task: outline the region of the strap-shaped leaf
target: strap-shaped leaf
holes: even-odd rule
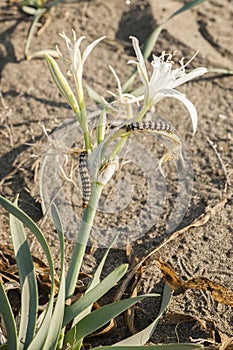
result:
[[[194,350],[198,349],[202,347],[201,345],[185,343],[179,343],[177,344],[164,344],[160,345],[144,346],[102,346],[93,348],[92,350],[138,350],[142,349],[159,350]]]
[[[56,349],[56,347],[59,337],[62,325],[63,318],[64,314],[65,302],[65,267],[64,244],[64,236],[62,226],[57,208],[53,203],[51,210],[53,219],[59,238],[60,245],[61,265],[61,270],[60,283],[59,290],[55,306],[51,320],[51,322],[46,340],[43,348],[44,350],[51,349],[51,350]]]
[[[99,299],[111,289],[123,276],[126,273],[128,265],[127,264],[123,264],[117,268],[112,272],[102,281],[94,288],[92,289],[73,304],[72,305],[67,307],[65,311],[64,321],[63,322],[63,326],[65,326],[71,321],[78,315],[85,310],[96,301]]]
[[[111,248],[116,240],[118,236],[118,233],[114,238],[111,244],[107,249],[102,258],[94,274],[93,278],[90,283],[85,293],[86,294],[91,290],[97,286],[100,282],[100,277],[107,257]],[[88,307],[83,311],[84,312],[79,313],[77,317],[74,320],[73,325],[75,325],[77,323],[89,313],[91,312],[92,307],[93,303]]]
[[[0,197],[0,204],[9,212],[22,222],[25,226],[29,228],[33,234],[34,234],[41,245],[45,254],[50,268],[51,282],[51,286],[50,297],[47,309],[44,318],[40,327],[33,340],[29,345],[27,350],[41,349],[43,345],[47,335],[51,320],[52,312],[53,308],[54,294],[54,270],[52,258],[50,250],[46,240],[43,235],[39,228],[28,215],[8,200],[1,196]]]
[[[36,325],[37,314],[38,308],[38,295],[36,279],[35,275],[33,262],[29,247],[23,225],[16,217],[10,214],[10,230],[17,263],[20,282],[21,290],[21,315],[18,339],[19,339],[18,346],[18,350],[23,349],[27,347],[33,338]],[[17,207],[17,197],[14,203]]]
[[[141,331],[129,337],[128,338],[114,344],[114,346],[138,346],[145,345],[146,343],[150,338],[154,332],[159,320],[164,312],[168,306],[171,298],[172,293],[170,288],[169,286],[165,284],[163,295],[162,302],[159,313],[155,320],[147,327]]]
[[[1,313],[4,320],[5,325],[7,333],[7,350],[18,350],[17,337],[17,333],[16,326],[12,309],[7,296],[4,289],[2,282],[0,282],[0,313]]]
[[[157,297],[159,294],[146,294],[134,298],[130,298],[118,301],[102,307],[94,311],[89,314],[84,318],[74,327],[68,332],[65,338],[65,344],[69,343],[73,345],[74,343],[74,349],[76,349],[76,344],[87,335],[92,333],[106,324],[113,318],[114,318],[127,309],[131,307],[138,302],[148,297]]]

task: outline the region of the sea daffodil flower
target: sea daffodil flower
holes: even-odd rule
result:
[[[75,31],[73,31],[73,40],[67,37],[65,33],[60,33],[60,36],[65,40],[68,52],[68,58],[64,59],[64,58],[58,47],[57,48],[58,53],[65,63],[69,71],[69,73],[73,75],[75,81],[80,108],[82,109],[83,97],[83,89],[82,84],[83,68],[84,64],[87,58],[91,52],[98,43],[106,37],[104,36],[96,40],[87,46],[82,55],[80,49],[81,42],[85,39],[85,36],[82,36],[77,40]]]
[[[173,64],[172,55],[167,55],[163,54],[160,57],[154,56],[152,62],[153,72],[150,79],[149,79],[145,62],[139,46],[139,42],[137,38],[131,36],[133,46],[138,61],[131,60],[127,63],[136,64],[139,73],[139,77],[143,84],[145,89],[144,100],[144,104],[142,109],[143,113],[162,99],[166,97],[172,97],[180,101],[184,104],[188,111],[192,120],[194,134],[196,132],[197,126],[197,113],[196,109],[190,100],[186,96],[175,89],[182,84],[206,73],[207,69],[204,67],[197,68],[186,74],[185,68],[187,65],[193,58],[185,65],[183,64],[183,60],[180,61],[181,65],[181,68],[172,69]],[[143,115],[143,114],[139,113],[140,114],[134,119],[139,122]]]

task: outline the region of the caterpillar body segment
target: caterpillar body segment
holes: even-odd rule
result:
[[[176,131],[172,124],[166,121],[159,121],[151,120],[153,121],[149,121],[133,122],[131,123],[126,126],[126,130],[127,132],[137,130],[144,130],[155,131],[159,132],[162,131],[170,133],[175,133]]]
[[[91,193],[91,181],[90,176],[88,170],[88,157],[87,152],[81,152],[79,158],[79,172],[81,180],[82,196],[82,207],[85,208],[87,207],[88,203]]]

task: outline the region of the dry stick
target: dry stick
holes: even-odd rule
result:
[[[169,237],[162,242],[160,246],[157,247],[153,250],[135,265],[129,272],[127,276],[123,282],[122,283],[118,291],[115,296],[114,301],[116,301],[120,300],[132,278],[140,266],[151,256],[157,252],[167,244],[191,228],[195,227],[199,227],[204,225],[209,221],[210,217],[216,213],[222,208],[223,208],[228,201],[228,200],[229,199],[225,198],[224,199],[213,207],[212,208],[208,206],[206,208],[205,213],[202,214],[189,225],[175,232]]]
[[[207,137],[207,140],[210,145],[215,153],[220,163],[224,173],[226,181],[225,184],[224,189],[224,193],[228,192],[227,191],[227,186],[231,184],[230,183],[228,176],[227,170],[225,165],[218,151],[217,150],[217,145]]]

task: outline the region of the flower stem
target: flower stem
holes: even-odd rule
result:
[[[139,112],[137,116],[134,120],[136,122],[140,122],[150,108],[152,104],[149,105],[149,104],[145,105],[144,105]]]
[[[66,299],[72,296],[74,292],[80,271],[87,244],[89,238],[93,223],[97,208],[99,200],[103,187],[102,183],[92,183],[91,196],[88,205],[83,214],[82,222],[78,233],[75,245],[72,255],[71,260],[66,279]]]
[[[117,144],[116,146],[113,150],[111,154],[111,156],[114,160],[115,159],[117,155],[118,157],[123,148],[129,136],[129,135],[126,134],[126,136],[125,134]]]
[[[80,115],[80,125],[84,135],[85,148],[88,153],[91,151],[92,151],[93,147],[88,127],[87,117],[86,108],[84,97],[81,100],[79,97]]]

